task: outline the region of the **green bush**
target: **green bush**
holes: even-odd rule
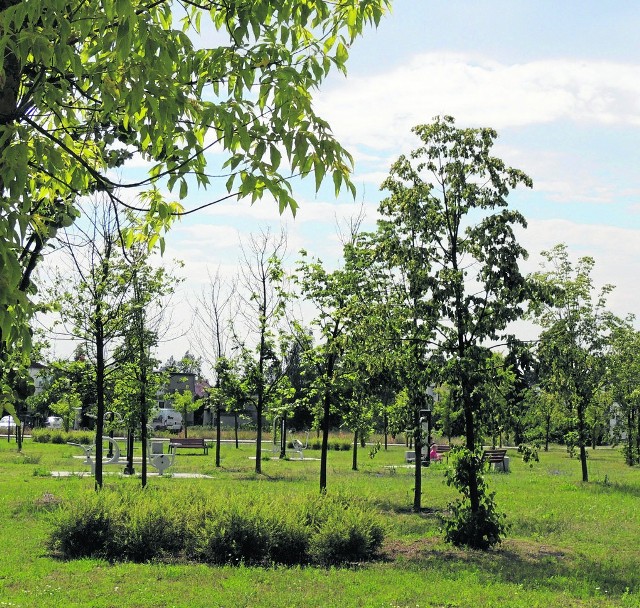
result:
[[[172,489],[152,491],[103,489],[100,493],[87,497],[79,503],[63,505],[55,515],[48,544],[50,549],[65,558],[97,557],[113,561],[144,562],[161,559],[186,559],[215,564],[267,564],[276,563],[289,565],[313,563],[325,566],[371,559],[380,547],[384,536],[383,529],[375,513],[363,503],[349,497],[329,498],[324,496],[312,499],[300,498],[278,504],[245,494],[225,496],[223,500],[197,491],[187,494]]]
[[[485,479],[482,474],[484,468],[488,465],[482,461],[480,450],[474,452],[462,447],[452,448],[451,457],[453,466],[445,472],[447,485],[453,486],[460,491],[463,497],[449,504],[450,515],[443,519],[445,534],[445,540],[456,546],[486,550],[500,543],[507,531],[506,515],[498,511],[494,499],[495,493],[488,492]],[[474,513],[471,506],[470,481],[473,471],[477,480],[478,508]]]
[[[351,450],[352,446],[350,441],[335,439],[330,439],[328,443],[328,451],[347,451]],[[322,439],[315,439],[309,441],[307,449],[312,450],[321,450],[322,446]],[[291,442],[288,446],[292,447]]]
[[[49,443],[51,439],[51,434],[48,430],[44,429],[34,429],[31,434],[33,442],[40,443]]]

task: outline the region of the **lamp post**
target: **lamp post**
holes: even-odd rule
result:
[[[426,447],[426,457],[424,461],[425,466],[429,466],[430,462],[431,434],[432,412],[432,406],[431,408],[432,401],[431,397],[428,393],[425,397],[425,408],[420,411],[420,419],[422,430],[425,435],[426,439],[425,443]]]

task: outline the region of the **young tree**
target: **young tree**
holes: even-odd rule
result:
[[[246,333],[246,339],[239,342],[239,346],[248,352],[244,345],[249,339],[255,343],[255,352],[254,365],[245,365],[245,380],[248,384],[247,393],[255,406],[257,425],[256,450],[256,473],[261,473],[262,439],[262,431],[263,419],[278,389],[278,385],[285,376],[285,371],[281,363],[276,342],[280,323],[285,315],[288,296],[284,288],[285,275],[282,266],[282,258],[286,250],[286,237],[283,232],[276,238],[268,231],[256,236],[251,236],[247,247],[243,247],[243,257],[240,272],[241,289],[239,293],[242,319]],[[240,328],[236,324],[235,329],[237,335]]]
[[[593,258],[587,256],[580,258],[575,266],[570,259],[567,246],[559,243],[552,250],[541,252],[544,258],[543,269],[534,274],[533,278],[550,296],[549,302],[538,301],[532,310],[533,318],[543,328],[538,345],[538,355],[541,362],[541,376],[552,382],[553,389],[574,417],[575,422],[573,431],[577,433],[577,444],[579,448],[583,482],[588,482],[588,472],[586,447],[590,441],[587,423],[587,408],[603,385],[606,338],[606,298],[614,286],[606,285],[597,293],[591,275],[594,264]]]
[[[631,315],[622,319],[613,316],[609,317],[610,336],[606,354],[606,367],[604,383],[609,407],[614,410],[617,425],[613,433],[619,438],[625,436],[625,444],[623,449],[626,463],[631,467],[640,462],[640,333],[634,327],[635,316]]]
[[[476,388],[484,382],[487,361],[491,356],[488,342],[511,339],[506,334],[508,324],[523,315],[522,304],[528,295],[526,278],[521,274],[518,264],[527,254],[515,239],[514,226],[525,226],[526,222],[519,212],[507,209],[507,195],[520,184],[531,187],[531,180],[522,171],[505,166],[502,160],[491,155],[492,147],[497,135],[492,129],[457,129],[451,117],[438,117],[432,124],[416,126],[413,130],[423,144],[408,156],[403,156],[393,165],[390,175],[382,186],[392,194],[379,205],[383,219],[401,226],[407,221],[407,236],[415,234],[416,252],[399,260],[406,260],[405,268],[412,269],[419,258],[427,271],[420,281],[421,297],[425,301],[422,323],[431,328],[437,319],[436,338],[442,363],[438,377],[457,391],[464,413],[466,454],[460,458],[456,484],[465,498],[454,507],[458,517],[448,526],[447,537],[454,542],[482,548],[498,542],[503,529],[490,496],[485,493],[480,474],[482,464],[477,452],[477,427],[481,404]],[[413,217],[425,220],[415,225]]]
[[[360,222],[358,218],[350,227],[350,235],[343,245],[344,267],[328,272],[320,260],[308,260],[306,252],[302,252],[303,258],[298,264],[297,283],[303,297],[316,307],[316,316],[312,323],[320,334],[315,348],[304,351],[305,368],[311,371],[313,381],[308,388],[306,400],[315,405],[316,417],[321,427],[322,437],[320,472],[320,492],[326,492],[328,444],[332,415],[339,412],[341,403],[352,384],[353,375],[366,370],[369,375],[375,358],[373,354],[379,343],[372,347],[380,333],[381,320],[375,309],[376,301],[375,287],[369,274],[371,251],[368,247],[361,246],[358,230]]]
[[[297,1],[205,2],[158,0],[106,0],[96,3],[61,0],[1,0],[0,11],[1,82],[0,95],[0,251],[4,281],[0,296],[0,347],[20,339],[28,349],[32,273],[47,241],[76,219],[78,198],[100,190],[121,207],[129,205],[117,195],[118,189],[142,190],[140,207],[148,214],[140,235],[153,243],[183,207],[163,199],[161,191],[167,188],[175,199],[185,199],[191,183],[218,189],[209,205],[232,196],[258,198],[269,193],[282,209],[296,207],[288,180],[292,174],[314,174],[317,186],[330,174],[336,187],[348,186],[352,157],[336,142],[327,123],[315,113],[311,94],[333,69],[345,72],[349,46],[368,24],[377,24],[390,5],[390,0]],[[122,165],[136,153],[151,165],[146,177],[126,182],[114,179],[112,169]],[[206,169],[206,152],[215,147],[223,152],[224,177],[219,185]],[[206,40],[220,41],[219,46],[208,47]]]
[[[219,371],[219,363],[229,355],[230,345],[232,334],[232,318],[234,309],[235,287],[233,283],[226,283],[219,270],[214,274],[209,274],[209,283],[202,291],[195,304],[192,308],[194,316],[194,330],[192,334],[197,351],[212,371],[215,379],[214,388],[218,391],[221,387]],[[216,466],[220,467],[221,415],[221,409],[225,400],[218,395],[210,392],[208,403],[214,406],[215,414],[216,440]],[[222,363],[222,371],[226,370],[226,363]]]

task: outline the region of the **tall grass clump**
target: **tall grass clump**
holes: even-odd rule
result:
[[[155,491],[143,490],[105,489],[99,493],[86,496],[80,501],[63,505],[55,515],[48,543],[49,549],[62,558],[96,557],[114,561],[144,562],[169,559],[218,564],[316,564],[325,566],[373,559],[385,535],[378,515],[363,502],[345,496],[334,498],[325,496],[288,500],[240,493],[223,497],[197,490],[188,492],[156,488]]]

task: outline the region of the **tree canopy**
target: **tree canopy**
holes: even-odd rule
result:
[[[369,24],[377,24],[390,5],[390,0],[308,0],[251,0],[236,2],[172,0],[103,0],[98,3],[81,0],[0,0],[0,277],[0,330],[3,342],[29,341],[31,276],[43,249],[59,228],[70,225],[78,215],[78,200],[86,194],[105,191],[114,205],[136,207],[144,216],[138,232],[130,231],[128,239],[143,238],[155,244],[176,214],[191,212],[178,203],[188,195],[190,185],[216,188],[209,205],[226,198],[250,196],[252,202],[269,193],[283,210],[296,208],[288,178],[296,174],[313,173],[317,187],[330,174],[336,187],[354,188],[349,180],[351,157],[335,140],[326,121],[314,112],[311,93],[333,68],[344,72],[350,43]],[[116,177],[115,170],[136,154],[149,166],[142,178],[127,181]],[[224,153],[219,175],[208,171],[206,153],[213,151]]]

